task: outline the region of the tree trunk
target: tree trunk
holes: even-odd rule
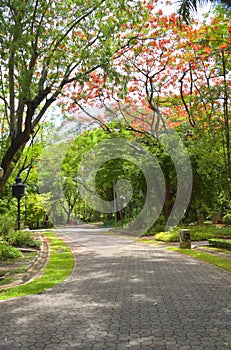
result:
[[[11,174],[15,166],[19,160],[22,152],[30,136],[30,132],[26,130],[22,132],[13,139],[10,146],[6,152],[2,160],[1,165],[4,171],[4,175],[2,179],[0,181],[0,191],[3,189]]]

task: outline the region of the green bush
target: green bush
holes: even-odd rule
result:
[[[11,245],[18,247],[28,247],[38,249],[40,248],[40,241],[35,239],[31,233],[32,232],[26,231],[17,231],[13,233],[12,233],[8,236],[8,240]]]
[[[176,230],[162,232],[158,232],[160,233],[155,234],[155,240],[159,241],[170,242],[175,242],[179,241],[179,231],[178,229]]]
[[[227,225],[231,225],[231,213],[227,213],[223,218],[223,223]]]
[[[14,217],[13,219],[12,216],[8,214],[7,214],[0,216],[0,236],[4,237],[4,238],[8,236],[8,235],[14,231],[15,223]]]
[[[218,232],[220,232],[220,228],[216,228],[211,225],[211,226],[206,225],[204,226],[195,226],[189,227],[191,238],[192,241],[204,241],[217,236]]]
[[[231,228],[229,227],[224,227],[220,228],[212,226],[213,225],[209,226],[205,225],[203,226],[195,225],[197,226],[178,227],[171,231],[156,233],[155,236],[155,240],[167,242],[178,242],[179,240],[179,230],[182,228],[188,228],[190,231],[191,240],[194,241],[199,241],[208,240],[212,238],[215,238],[225,236],[231,237]]]
[[[165,228],[166,222],[165,217],[162,215],[160,215],[153,225],[151,229],[147,232],[147,235],[152,235],[154,233],[163,232]]]
[[[13,247],[7,243],[5,241],[4,243],[0,243],[0,260],[14,259],[19,258],[23,256],[22,254],[17,248]]]
[[[216,229],[216,237],[220,238],[225,236],[225,237],[229,236],[227,237],[231,237],[231,227],[229,226],[225,226],[227,227],[223,227],[219,229]]]
[[[214,247],[230,250],[231,250],[231,240],[219,239],[210,239],[208,240],[210,245]]]

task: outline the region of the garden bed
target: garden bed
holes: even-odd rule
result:
[[[2,259],[0,262],[0,288],[1,290],[1,286],[6,285],[10,283],[12,283],[19,278],[21,274],[25,273],[28,269],[33,263],[37,257],[38,251],[32,250],[34,251],[25,251],[23,252],[23,256],[17,259],[8,259],[3,261]]]

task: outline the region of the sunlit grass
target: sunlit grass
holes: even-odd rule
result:
[[[202,249],[217,253],[223,253],[229,255],[231,255],[231,251],[226,249],[218,248],[210,246],[201,246],[200,249]]]
[[[23,296],[30,294],[36,294],[40,293],[46,289],[50,288],[58,284],[67,278],[71,272],[74,264],[74,259],[72,253],[67,245],[60,239],[51,232],[47,232],[43,234],[47,237],[50,245],[50,256],[49,261],[43,272],[42,277],[34,279],[34,280],[26,284],[20,285],[9,289],[0,293],[0,300],[3,300],[16,297]]]
[[[137,241],[138,242],[142,243],[149,244],[156,246],[163,246],[164,243],[163,242],[159,242],[153,239],[146,238],[140,237],[142,238],[138,238]]]
[[[207,252],[203,252],[198,250],[185,249],[173,247],[169,248],[167,249],[169,249],[179,253],[187,255],[192,257],[206,262],[231,272],[231,259],[227,259]]]

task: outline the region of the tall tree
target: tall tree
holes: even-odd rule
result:
[[[78,1],[74,0],[65,1],[39,0],[28,1],[14,0],[0,0],[0,62],[1,68],[0,73],[1,147],[1,166],[4,170],[4,176],[0,182],[0,190],[4,187],[27,142],[51,105],[53,104],[66,85],[76,81],[80,83],[87,79],[90,73],[100,67],[109,75],[111,74],[110,63],[119,48],[132,45],[132,39],[137,36],[144,21],[145,23],[145,9],[139,1],[130,3],[126,3],[122,0],[111,1],[101,0]],[[123,37],[118,36],[118,32],[124,33]]]
[[[204,173],[210,184],[215,184],[213,176],[208,168],[217,165],[214,169],[214,174],[220,173],[227,181],[221,181],[223,187],[230,189],[230,150],[230,62],[231,28],[228,16],[224,11],[215,11],[214,16],[208,24],[195,23],[189,26],[183,24],[179,29],[177,16],[163,16],[160,10],[158,15],[150,16],[149,20],[132,49],[122,51],[120,56],[114,63],[123,74],[122,79],[105,84],[103,74],[99,71],[92,72],[92,79],[89,83],[76,89],[69,89],[68,93],[72,92],[72,103],[68,106],[76,112],[87,105],[100,106],[106,110],[104,115],[93,115],[91,119],[104,127],[108,127],[107,121],[113,119],[126,123],[128,129],[132,129],[138,134],[145,134],[158,139],[161,126],[164,127],[166,118],[171,127],[180,127],[181,137],[185,140],[193,134],[194,147],[198,146],[195,156],[198,178]],[[220,174],[219,180],[216,179],[216,186],[221,178]],[[219,155],[219,162],[215,160]]]
[[[222,176],[226,179],[226,189],[231,197],[230,181],[231,177],[231,157],[230,134],[230,89],[231,83],[229,71],[230,72],[231,39],[230,34],[231,29],[229,20],[224,14],[220,13],[215,16],[211,21],[210,25],[201,27],[198,31],[195,38],[189,38],[187,49],[179,62],[184,68],[179,77],[180,97],[180,104],[175,98],[175,106],[172,105],[168,112],[171,116],[172,112],[176,116],[180,114],[185,116],[189,123],[190,128],[195,140],[202,145],[204,141],[203,150],[210,149],[207,159],[210,159],[210,162],[204,162],[208,167],[217,162],[216,158],[219,157],[219,162],[223,164]],[[211,154],[215,161],[211,161]]]

